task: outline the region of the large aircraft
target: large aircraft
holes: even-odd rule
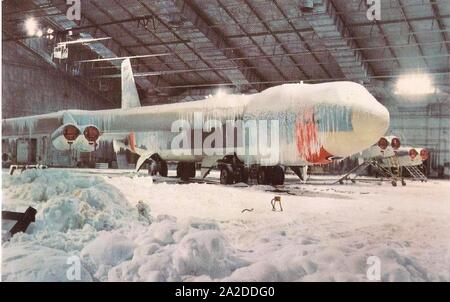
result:
[[[358,153],[376,143],[379,137],[384,135],[389,125],[389,112],[362,85],[352,82],[334,82],[315,84],[285,84],[269,88],[258,93],[247,95],[233,95],[222,93],[197,101],[141,107],[129,59],[122,61],[122,108],[96,111],[76,110],[66,110],[47,114],[7,119],[3,119],[3,137],[11,139],[43,135],[49,136],[54,147],[59,150],[94,151],[100,139],[112,141],[116,151],[124,148],[140,156],[136,166],[137,171],[148,161],[154,162],[160,175],[167,176],[167,161],[177,161],[177,175],[183,179],[195,177],[195,163],[201,163],[201,176],[205,177],[214,166],[221,170],[220,182],[224,184],[248,181],[249,174],[255,176],[259,184],[279,185],[284,183],[284,170],[286,166],[296,169],[310,165],[323,164]]]

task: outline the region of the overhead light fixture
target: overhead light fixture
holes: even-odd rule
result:
[[[300,6],[300,8],[301,12],[305,13],[309,13],[313,12],[314,4],[313,0],[302,0],[299,6]]]
[[[46,38],[50,40],[52,40],[54,37],[53,32],[54,34],[54,30],[52,28],[48,28],[46,32]]]
[[[38,31],[37,29],[36,36],[38,37],[42,37],[43,35],[43,31],[39,29]]]
[[[432,83],[430,76],[427,74],[418,73],[416,74],[411,74],[400,76],[397,82],[396,87],[395,93],[405,95],[418,95],[431,94],[435,92],[435,88]]]
[[[38,22],[32,17],[26,19],[24,25],[26,32],[28,36],[32,36],[36,35],[39,29],[38,26]]]

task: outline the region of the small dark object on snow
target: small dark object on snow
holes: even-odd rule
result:
[[[250,212],[254,211],[254,208],[249,209],[245,208],[247,209],[244,209],[240,212],[243,213],[247,211]]]
[[[34,165],[11,165],[9,171],[9,175],[13,175],[15,170],[20,170],[22,174],[22,172],[28,169],[45,169],[49,168],[45,165],[38,164]]]
[[[283,210],[281,202],[281,198],[280,196],[276,196],[271,200],[272,210],[272,211],[276,211],[276,203],[278,203],[280,207],[280,211],[284,211]]]
[[[140,216],[145,220],[147,221],[149,225],[152,223],[151,218],[148,212],[149,210],[148,206],[141,200],[137,203],[136,207],[138,211],[139,216]]]
[[[2,211],[2,220],[16,220],[17,222],[11,229],[9,232],[12,236],[17,233],[20,232],[25,232],[30,224],[32,223],[30,222],[35,222],[35,216],[37,212],[36,209],[32,208],[33,207],[28,207],[28,208],[24,213],[7,211]]]

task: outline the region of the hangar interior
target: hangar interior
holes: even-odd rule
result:
[[[70,109],[98,110],[120,107],[120,60],[102,60],[103,58],[130,57],[142,106],[199,100],[223,90],[229,93],[255,93],[282,83],[314,83],[349,80],[362,84],[389,110],[391,118],[389,134],[396,135],[406,144],[427,148],[430,153],[427,165],[429,177],[448,177],[450,161],[449,127],[450,123],[450,46],[449,42],[450,6],[448,0],[381,0],[380,19],[368,20],[368,11],[372,7],[364,0],[257,0],[210,1],[196,0],[127,1],[109,0],[80,1],[80,20],[69,14],[71,7],[62,0],[2,0],[2,118],[20,117]],[[110,168],[131,168],[136,161],[131,154],[114,154],[111,144],[101,144],[94,154],[71,151],[72,155],[53,149],[46,136],[14,141],[2,140],[3,152],[9,152],[15,163],[41,163],[65,167],[107,163]],[[75,41],[81,39],[99,39],[89,43],[63,44],[68,57],[60,59],[55,54],[57,43]],[[404,92],[399,81],[409,76],[414,80]],[[428,85],[429,92],[414,94],[414,88]]]

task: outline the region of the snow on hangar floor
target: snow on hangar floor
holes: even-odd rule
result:
[[[392,187],[389,183],[365,182],[349,185],[304,185],[291,178],[287,186],[295,195],[270,192],[270,186],[235,187],[196,183],[184,184],[152,182],[151,177],[132,177],[130,173],[78,170],[49,169],[41,171],[29,171],[11,177],[3,170],[3,210],[23,211],[30,205],[38,210],[36,222],[30,226],[26,234],[18,234],[2,245],[2,280],[7,281],[67,281],[68,258],[76,255],[81,261],[81,279],[107,281],[289,281],[366,281],[367,261],[368,256],[378,256],[381,261],[381,280],[386,281],[450,281],[450,182],[433,180],[426,183],[408,182],[406,187]],[[144,200],[153,221],[150,226],[137,213],[136,205],[139,200]],[[282,196],[283,212],[272,212],[270,202],[275,194]],[[254,210],[242,213],[245,208]]]

